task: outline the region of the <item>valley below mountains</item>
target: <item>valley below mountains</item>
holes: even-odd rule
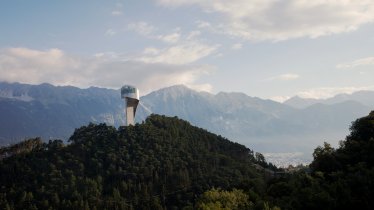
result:
[[[282,103],[249,96],[243,93],[232,93],[222,92],[215,94],[204,92],[197,92],[182,85],[178,85],[155,91],[141,97],[137,111],[136,122],[142,122],[152,113],[169,116],[177,116],[209,131],[223,136],[262,153],[271,161],[278,165],[305,163],[309,161],[314,148],[326,141],[335,146],[348,133],[351,122],[357,118],[367,115],[374,106],[374,91],[367,91],[338,95],[330,99],[322,100],[305,99],[297,97],[292,98]],[[14,83],[0,83],[0,145],[6,145],[18,142],[26,138],[41,136],[44,139],[68,139],[77,127],[91,123],[104,123],[117,127],[124,124],[124,103],[121,99],[119,90],[92,87],[85,89],[69,86],[54,86],[49,84],[33,85]]]

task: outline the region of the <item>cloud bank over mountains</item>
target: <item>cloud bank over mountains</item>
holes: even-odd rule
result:
[[[216,48],[206,45],[200,45],[196,43],[170,47],[165,49],[149,48],[145,49],[141,54],[132,57],[128,57],[114,53],[103,53],[88,57],[77,56],[71,55],[59,49],[50,49],[42,51],[25,48],[10,48],[0,51],[0,81],[28,83],[31,84],[38,84],[47,82],[56,85],[69,85],[81,87],[100,86],[98,87],[117,88],[126,83],[131,84],[135,84],[142,90],[142,94],[146,94],[156,89],[179,84],[184,84],[196,90],[201,91],[211,92],[213,87],[210,83],[198,83],[200,78],[208,76],[215,71],[215,67],[210,65],[198,64],[193,63],[213,52]],[[294,94],[306,98],[313,98],[318,99],[331,97],[340,93],[350,93],[361,90],[374,90],[374,86],[346,86],[344,87],[319,87],[302,90]],[[292,73],[288,73],[264,79],[269,82],[280,81],[285,82],[300,79],[300,75]],[[275,96],[271,99],[282,102],[292,96]]]
[[[21,11],[19,5],[11,2],[1,4],[11,12],[0,13],[4,28],[0,41],[0,81],[17,82],[36,84],[47,82],[56,85],[72,85],[80,87],[95,86],[113,88],[117,88],[126,83],[138,86],[143,94],[160,88],[178,84],[183,84],[196,90],[212,92],[227,91],[237,91],[260,97],[283,101],[295,95],[311,98],[325,98],[337,94],[366,89],[372,90],[374,57],[373,53],[374,39],[374,0],[355,1],[351,0],[318,0],[314,1],[296,0],[157,0],[146,2],[124,1],[110,2],[88,5],[90,9],[82,10],[88,6],[65,1],[66,8],[61,8],[51,3],[37,2]],[[75,8],[82,11],[75,16],[69,8]],[[38,3],[45,6],[44,12],[40,14]]]
[[[212,70],[212,66],[191,64],[191,60],[196,60],[210,52],[203,50],[201,46],[197,46],[194,52],[194,45],[187,47],[187,50],[183,48],[170,49],[163,52],[158,52],[154,55],[147,55],[148,57],[127,58],[120,55],[112,54],[97,54],[96,56],[86,57],[70,55],[59,49],[51,49],[42,51],[25,48],[8,48],[0,52],[0,80],[10,82],[18,82],[34,84],[38,84],[46,82],[57,85],[71,85],[81,87],[97,86],[102,87],[117,88],[126,83],[135,84],[142,89],[143,94],[147,93],[158,88],[179,84],[185,84],[194,88],[206,91],[210,91],[212,85],[196,83],[197,79],[204,75],[209,74]],[[181,57],[178,60],[179,53],[172,53],[168,51],[178,51],[186,56],[184,62]],[[169,52],[177,62],[169,62],[162,58],[169,59],[168,54]]]

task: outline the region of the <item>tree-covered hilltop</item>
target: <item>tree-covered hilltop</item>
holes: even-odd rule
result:
[[[351,132],[336,150],[327,143],[315,149],[313,162],[307,167],[294,173],[272,174],[275,167],[265,162],[263,156],[241,145],[191,125],[186,121],[152,114],[144,123],[117,129],[103,124],[97,125],[92,124],[77,129],[70,139],[71,143],[65,146],[59,139],[45,144],[38,138],[28,140],[14,146],[0,149],[0,208],[9,209],[201,209],[205,210],[228,209],[242,210],[263,209],[374,209],[374,115],[374,110],[368,116],[358,119],[352,123]]]
[[[265,162],[262,155],[253,153],[250,149],[204,130],[193,126],[183,120],[156,115],[152,115],[143,123],[132,126],[116,128],[102,124],[98,125],[92,124],[77,129],[71,137],[69,145],[64,145],[62,141],[58,140],[41,143],[40,139],[31,139],[23,143],[1,150],[3,155],[0,159],[0,208],[12,209],[171,209],[194,208],[198,197],[204,192],[213,188],[229,189],[236,188],[243,188],[257,197],[265,190],[265,180],[262,172],[253,166],[261,166],[274,169],[275,167]],[[252,202],[256,202],[252,196]]]

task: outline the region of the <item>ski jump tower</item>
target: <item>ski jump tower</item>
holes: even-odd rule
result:
[[[121,88],[121,98],[125,100],[125,109],[126,123],[127,127],[129,125],[134,125],[134,122],[136,110],[139,102],[139,91],[136,87],[128,85],[126,85]]]

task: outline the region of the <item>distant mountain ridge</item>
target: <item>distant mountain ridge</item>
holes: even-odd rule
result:
[[[313,103],[304,108],[296,108],[288,102],[282,103],[249,96],[243,93],[230,93],[222,92],[215,94],[204,92],[197,92],[182,85],[178,85],[157,90],[141,97],[136,118],[137,122],[141,122],[152,113],[175,116],[188,121],[195,125],[206,129],[248,146],[260,152],[310,152],[318,145],[325,140],[334,140],[336,144],[347,133],[351,121],[368,113],[374,106],[369,106],[374,99],[372,91],[356,93],[344,101],[344,96],[339,96],[324,103]],[[46,139],[61,138],[65,139],[73,133],[74,129],[90,122],[119,126],[124,124],[123,103],[118,90],[92,87],[84,89],[68,86],[54,86],[49,84],[33,85],[0,83],[0,145],[18,141],[26,137],[40,136]]]
[[[283,152],[282,148],[287,148],[293,151],[307,150],[311,151],[317,145],[327,139],[334,139],[336,144],[348,131],[349,126],[352,120],[365,115],[370,111],[371,107],[364,105],[358,101],[347,100],[329,104],[322,104],[316,103],[311,105],[304,109],[295,108],[287,104],[248,96],[243,93],[229,93],[221,92],[216,95],[204,92],[198,92],[181,85],[161,89],[153,92],[141,98],[141,102],[150,112],[172,116],[176,115],[181,118],[187,120],[196,125],[207,129],[212,132],[220,134],[244,144],[263,151],[269,150]],[[142,119],[142,114],[137,115]]]
[[[257,130],[265,123],[272,119],[276,119],[280,116],[291,112],[295,109],[277,102],[248,96],[242,93],[229,93],[221,92],[215,95],[208,93],[201,93],[190,89],[182,85],[178,85],[158,90],[147,95],[141,98],[142,104],[154,113],[158,113],[172,116],[176,115],[193,123],[223,135],[222,131],[234,133],[243,133],[243,130],[237,128],[243,123],[249,126],[256,126]],[[262,133],[259,129],[257,133]],[[243,135],[247,135],[246,131]]]
[[[75,128],[90,122],[104,122],[113,125],[118,125],[122,124],[122,116],[120,112],[121,106],[121,99],[117,95],[117,91],[108,89],[92,87],[87,89],[81,89],[70,86],[53,86],[49,84],[31,85],[15,83],[11,84],[7,83],[0,83],[0,144],[8,143],[11,141],[19,141],[26,137],[42,136],[47,139],[52,138],[58,138],[67,139],[71,134]]]
[[[358,91],[351,94],[339,94],[332,97],[326,99],[322,99],[304,98],[297,96],[295,96],[285,101],[284,104],[297,108],[301,108],[302,109],[307,107],[318,103],[331,105],[332,104],[341,103],[345,101],[355,101],[360,103],[365,106],[374,107],[374,91],[364,90],[362,91]]]

